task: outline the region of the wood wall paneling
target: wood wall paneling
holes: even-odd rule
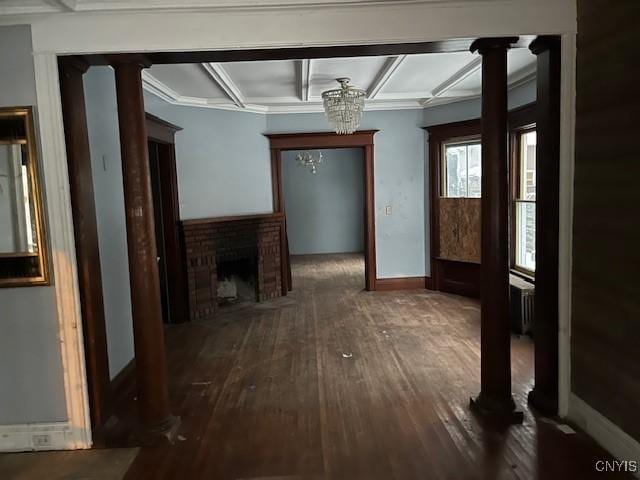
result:
[[[640,114],[640,98],[636,93],[640,69],[638,61],[638,26],[640,22],[640,1],[578,0],[577,70],[576,103],[573,249],[571,341],[571,377],[573,393],[606,417],[636,440],[640,441],[640,358],[637,351],[640,340],[640,290],[638,280],[638,268],[640,264],[640,223],[638,219],[640,164],[638,160],[638,130],[637,119]]]
[[[480,198],[439,198],[439,245],[438,260],[453,260],[463,262],[481,263],[480,243],[480,232],[481,202]]]

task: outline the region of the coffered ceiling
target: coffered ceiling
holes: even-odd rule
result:
[[[267,113],[322,112],[321,92],[338,86],[335,79],[339,77],[350,77],[352,84],[367,91],[366,108],[370,110],[421,108],[478,97],[481,89],[481,59],[479,55],[466,52],[387,56],[219,63],[154,65],[143,73],[144,88],[172,104]],[[528,49],[520,48],[508,51],[508,75],[511,88],[535,78],[535,57]]]

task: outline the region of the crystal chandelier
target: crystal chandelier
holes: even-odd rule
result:
[[[311,173],[316,174],[317,170],[317,166],[323,162],[323,157],[321,152],[318,152],[317,156],[315,156],[310,152],[306,151],[298,154],[296,158],[297,161],[300,166],[310,167]]]
[[[340,84],[340,88],[326,91],[322,93],[324,108],[329,121],[334,128],[337,134],[352,134],[359,127],[364,107],[365,91],[357,88],[349,84],[350,78],[338,78],[337,81]]]

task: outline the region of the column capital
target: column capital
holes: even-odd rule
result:
[[[470,46],[470,50],[473,54],[477,51],[483,56],[487,51],[497,49],[509,49],[513,44],[518,43],[519,37],[514,36],[512,37],[489,37],[476,39]]]
[[[153,64],[145,55],[133,53],[131,54],[117,54],[105,56],[111,66],[116,67],[126,65],[130,65],[137,66],[141,69],[148,68]]]
[[[534,39],[529,46],[531,52],[536,55],[540,54],[548,50],[559,49],[560,47],[561,40],[559,36],[551,35],[542,35],[544,36],[539,36]]]
[[[76,55],[69,56],[61,56],[58,60],[59,66],[62,70],[67,71],[70,69],[76,70],[78,72],[82,75],[89,69],[90,64],[81,57]]]

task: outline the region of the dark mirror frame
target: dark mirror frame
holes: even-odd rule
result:
[[[27,169],[29,181],[30,197],[33,204],[35,234],[37,238],[37,252],[33,254],[8,253],[0,255],[0,287],[42,286],[50,284],[50,278],[48,238],[46,234],[40,165],[38,159],[32,107],[0,107],[0,118],[12,117],[23,120],[25,129],[27,160]]]

